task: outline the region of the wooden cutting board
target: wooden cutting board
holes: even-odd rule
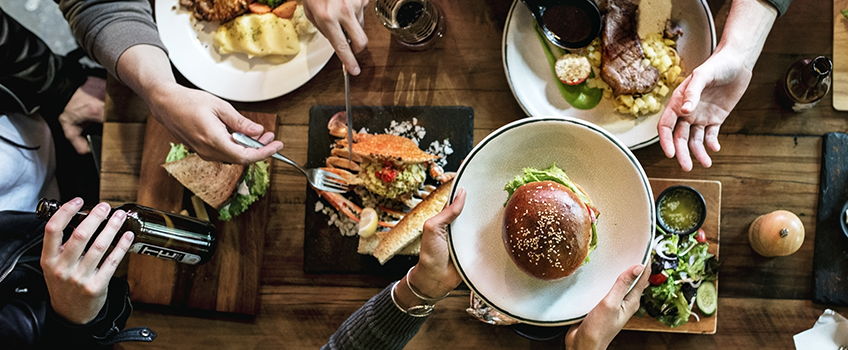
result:
[[[703,196],[707,204],[707,215],[703,227],[710,244],[709,252],[717,256],[719,255],[720,220],[721,206],[721,183],[716,181],[651,178],[650,182],[655,199],[665,188],[676,185],[686,185],[698,190]],[[711,317],[702,318],[698,323],[693,318],[687,323],[675,328],[669,327],[650,317],[641,317],[635,316],[625,325],[624,330],[682,333],[707,334],[716,334],[718,309]],[[718,290],[718,278],[715,283]]]
[[[848,9],[848,0],[833,0],[833,21],[834,25],[833,36],[833,61],[834,65],[833,74],[833,106],[836,110],[843,111],[848,111],[848,20],[841,14],[841,10]]]
[[[227,222],[218,222],[216,210],[206,206],[216,230],[218,245],[212,259],[203,265],[187,265],[143,255],[130,254],[128,277],[132,301],[136,302],[232,313],[256,315],[259,304],[258,295],[266,227],[270,201],[267,195],[249,207],[248,211]],[[169,143],[178,141],[152,116],[147,122],[137,200],[139,204],[173,212],[178,212],[191,207],[185,188],[169,175],[161,166],[170,148]],[[247,117],[263,125],[266,130],[276,130],[276,115],[270,114],[241,112]]]

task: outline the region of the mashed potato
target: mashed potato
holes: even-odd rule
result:
[[[674,40],[663,38],[662,33],[654,33],[642,39],[642,48],[647,61],[659,71],[660,77],[651,93],[644,94],[624,95],[614,96],[610,87],[600,78],[601,52],[599,39],[595,40],[587,49],[587,56],[593,66],[594,77],[586,81],[589,87],[604,88],[604,96],[613,100],[617,112],[624,114],[629,114],[635,117],[658,112],[663,108],[663,101],[669,93],[681,83],[683,79],[679,56],[675,48],[676,44]]]
[[[300,44],[294,22],[288,19],[282,19],[271,13],[264,14],[250,14],[240,16],[220,26],[216,31],[214,37],[214,44],[220,54],[245,53],[248,57],[279,56],[294,56],[300,52]]]

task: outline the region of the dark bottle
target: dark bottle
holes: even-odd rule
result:
[[[812,108],[830,91],[832,70],[833,65],[830,58],[823,56],[819,56],[814,58],[804,58],[797,61],[790,66],[785,75],[779,83],[778,94],[781,105],[796,112],[800,112]]]
[[[109,216],[117,210],[124,210],[127,215],[126,219],[112,243],[113,247],[125,231],[132,231],[135,237],[129,251],[135,253],[153,256],[191,265],[206,263],[212,256],[216,247],[215,228],[211,223],[186,216],[166,212],[132,203],[128,203],[113,209]],[[37,205],[36,212],[39,217],[46,221],[58,211],[60,204],[57,200],[41,199]],[[69,227],[77,227],[88,214],[91,208],[87,207],[80,210],[69,223]],[[104,220],[97,232],[103,229],[108,220]],[[95,240],[91,238],[89,245]]]

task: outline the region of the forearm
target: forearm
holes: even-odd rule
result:
[[[144,44],[157,47],[164,51],[165,49],[159,38],[156,26],[152,18],[150,5],[147,0],[124,0],[120,1],[102,0],[57,0],[60,8],[70,25],[73,34],[85,51],[102,65],[108,71],[120,79],[124,78],[117,73],[118,59],[129,49],[135,46]]]
[[[725,26],[721,41],[717,47],[717,51],[729,50],[740,58],[748,69],[752,70],[761,52],[768,35],[778,14],[777,10],[769,3],[763,0],[733,0]]]
[[[330,338],[328,342],[322,349],[330,350],[339,349],[401,349],[417,332],[426,319],[413,317],[401,312],[394,304],[391,298],[391,284],[368,301],[348,318]]]
[[[128,49],[122,54],[117,62],[117,72],[124,83],[128,86],[149,104],[150,104],[168,89],[176,85],[176,81],[170,66],[170,62],[165,52],[157,47],[148,45],[137,45]]]

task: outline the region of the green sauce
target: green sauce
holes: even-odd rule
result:
[[[696,194],[690,191],[677,189],[668,193],[661,199],[659,213],[662,220],[669,229],[680,232],[689,230],[698,224],[701,218],[702,204]]]

